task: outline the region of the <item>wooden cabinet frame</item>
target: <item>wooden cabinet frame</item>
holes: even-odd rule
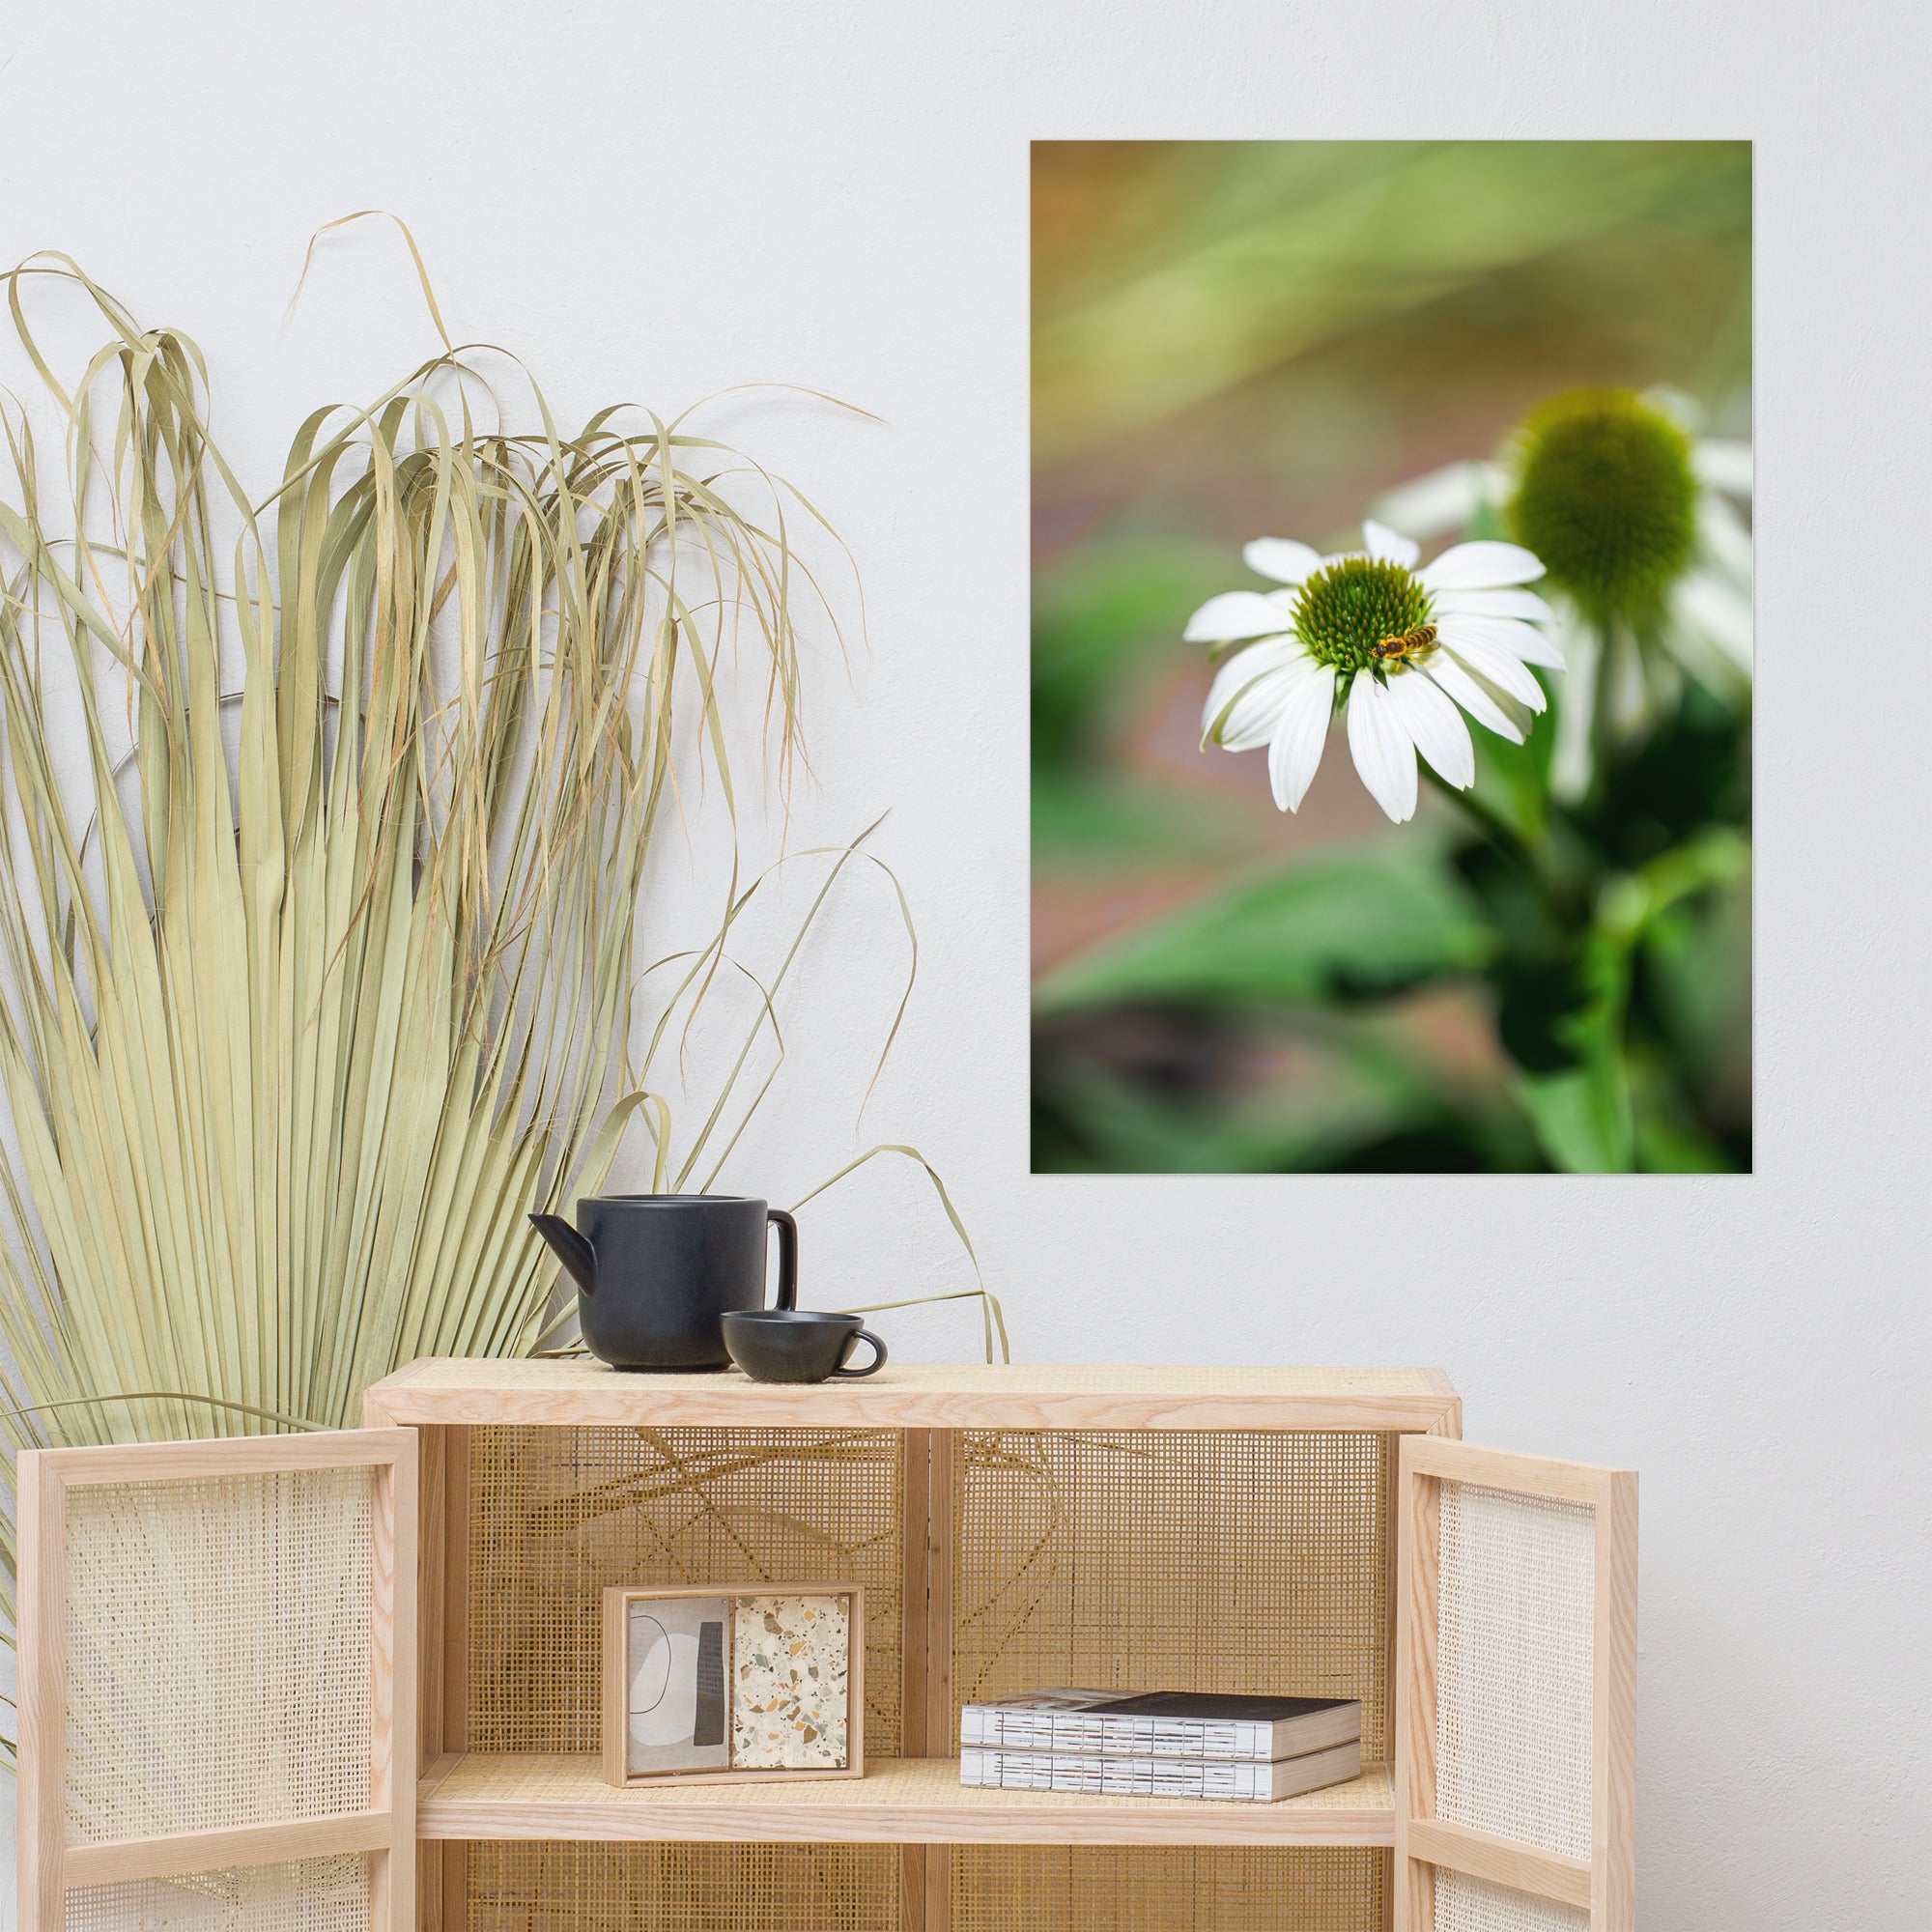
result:
[[[1290,1801],[1270,1806],[962,1791],[952,1757],[953,1518],[958,1433],[979,1430],[1368,1433],[1385,1437],[1390,1506],[1384,1556],[1391,1607],[1384,1681],[1394,1684],[1396,1624],[1395,1438],[1412,1434],[1459,1435],[1462,1402],[1441,1371],[894,1366],[877,1378],[807,1386],[755,1385],[734,1376],[619,1375],[591,1362],[428,1361],[412,1364],[368,1391],[365,1420],[418,1428],[423,1437],[421,1747],[419,1922],[427,1932],[457,1932],[465,1918],[466,1841],[482,1838],[890,1843],[899,1846],[900,1932],[949,1932],[954,1844],[1393,1846],[1394,1825],[1386,1766],[1370,1767],[1350,1799]],[[836,1787],[836,1804],[764,1784],[719,1790],[717,1778],[614,1789],[588,1758],[568,1796],[558,1796],[557,1760],[542,1760],[523,1781],[506,1762],[469,1756],[466,1669],[470,1431],[477,1428],[635,1427],[893,1428],[902,1436],[901,1757],[872,1763],[863,1783]]]
[[[23,1452],[19,1459],[19,1886],[21,1932],[61,1932],[70,1889],[353,1853],[368,1855],[370,1932],[404,1932],[415,1890],[415,1656],[416,1436],[410,1429],[376,1430]],[[67,1819],[68,1506],[72,1492],[90,1486],[142,1486],[251,1475],[357,1468],[372,1472],[370,1634],[370,1746],[368,1804],[354,1812],[90,1843],[69,1843]]]
[[[808,1387],[759,1386],[736,1377],[621,1376],[589,1362],[419,1361],[368,1391],[365,1431],[31,1454],[21,1458],[21,1932],[57,1932],[71,1888],[354,1851],[370,1857],[371,1932],[457,1932],[465,1924],[468,1845],[474,1840],[558,1839],[887,1844],[897,1847],[900,1932],[949,1932],[954,1845],[1390,1847],[1394,1932],[1436,1932],[1435,1873],[1445,1868],[1586,1913],[1590,1932],[1631,1932],[1634,1712],[1635,1477],[1464,1446],[1460,1398],[1438,1371],[892,1368],[877,1378]],[[955,1513],[961,1431],[1378,1434],[1388,1610],[1384,1659],[1394,1767],[1370,1766],[1349,1786],[1267,1806],[962,1789],[952,1761]],[[900,1433],[901,1750],[852,1781],[610,1786],[596,1760],[472,1755],[468,1735],[472,1430],[567,1427],[891,1429]],[[63,1501],[74,1485],[358,1465],[376,1471],[378,1575],[371,1602],[374,1723],[368,1807],[344,1815],[102,1845],[66,1844]],[[1592,1852],[1588,1861],[1479,1832],[1436,1815],[1435,1754],[1439,1499],[1445,1482],[1588,1504],[1596,1512]]]
[[[1401,1446],[1398,1537],[1404,1585],[1398,1601],[1397,1728],[1395,1768],[1396,1932],[1436,1932],[1436,1872],[1441,1869],[1556,1902],[1585,1916],[1591,1932],[1634,1932],[1634,1815],[1637,1589],[1635,1472],[1542,1459],[1435,1439],[1405,1436]],[[1588,1505],[1593,1513],[1592,1717],[1588,1753],[1592,1853],[1582,1860],[1437,1817],[1438,1662],[1441,1490],[1444,1483],[1459,1483],[1510,1495]]]

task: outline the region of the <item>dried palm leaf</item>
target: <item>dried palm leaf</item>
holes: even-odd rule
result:
[[[530,384],[531,435],[505,432],[478,353],[445,349],[366,410],[320,409],[299,428],[277,491],[254,503],[211,439],[205,361],[179,331],[146,328],[66,257],[40,256],[6,278],[13,326],[66,427],[55,492],[26,412],[4,412],[15,500],[0,501],[0,1071],[18,1155],[0,1165],[10,1237],[0,1252],[7,1437],[14,1445],[355,1423],[365,1385],[416,1355],[526,1353],[543,1342],[555,1267],[524,1216],[600,1183],[631,1114],[645,1110],[660,1179],[715,1173],[767,1088],[734,1101],[764,1031],[779,1040],[771,987],[694,1144],[673,1157],[668,1108],[627,1065],[636,923],[649,855],[677,806],[682,754],[736,813],[723,665],[738,649],[755,652],[765,710],[751,724],[781,787],[801,758],[797,601],[817,596],[786,535],[787,488],[766,476],[763,517],[740,509],[724,479],[738,460],[688,424],[607,409],[566,436]],[[28,321],[28,293],[48,276],[85,292],[110,337],[71,390],[58,381]],[[734,863],[724,920],[669,1006],[687,1012],[727,966],[740,894]],[[78,741],[85,768],[65,770],[53,748]],[[2,1556],[12,1624],[12,1524]]]

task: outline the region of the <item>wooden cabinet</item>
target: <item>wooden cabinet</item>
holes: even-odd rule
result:
[[[365,1432],[39,1454],[22,1462],[22,1932],[601,1932],[639,1924],[718,1932],[1076,1932],[1293,1924],[1310,1932],[1567,1932],[1630,1927],[1635,1479],[1462,1445],[1460,1400],[1439,1371],[898,1367],[867,1380],[781,1388],[728,1376],[619,1375],[591,1362],[418,1361],[368,1391]],[[854,1780],[613,1788],[597,1769],[599,1606],[605,1585],[798,1580],[849,1579],[867,1591],[867,1775]],[[1366,1765],[1359,1779],[1272,1805],[982,1791],[956,1781],[957,1704],[1049,1683],[1289,1690],[1363,1699]],[[141,1731],[114,1731],[122,1680],[157,1667],[150,1623],[215,1665],[164,1664],[143,1694],[149,1730],[168,1699],[232,1706],[164,1778],[175,1807],[115,1807],[89,1795]],[[238,1820],[181,1795],[211,1775],[205,1749],[251,1735],[290,1657],[303,1657],[250,1773],[270,1794]],[[95,1483],[110,1500],[87,1536],[141,1554],[106,1634],[61,1500]],[[182,1588],[182,1552],[220,1548],[229,1576],[218,1593]],[[263,1491],[264,1473],[334,1470],[335,1484]],[[305,1748],[333,1775],[268,1769]],[[347,1534],[312,1528],[319,1514],[354,1519]]]

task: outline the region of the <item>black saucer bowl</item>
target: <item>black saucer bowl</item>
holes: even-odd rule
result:
[[[886,1346],[877,1336],[865,1329],[858,1316],[838,1313],[770,1309],[728,1312],[722,1317],[723,1337],[733,1363],[753,1380],[778,1383],[816,1383],[836,1377],[856,1379],[875,1373],[887,1361]],[[855,1369],[843,1366],[860,1340],[872,1344],[874,1357],[866,1367]]]

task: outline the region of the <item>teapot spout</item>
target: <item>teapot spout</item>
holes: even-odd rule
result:
[[[596,1258],[594,1246],[563,1218],[550,1213],[531,1213],[527,1217],[538,1233],[554,1253],[586,1296],[594,1293]]]

